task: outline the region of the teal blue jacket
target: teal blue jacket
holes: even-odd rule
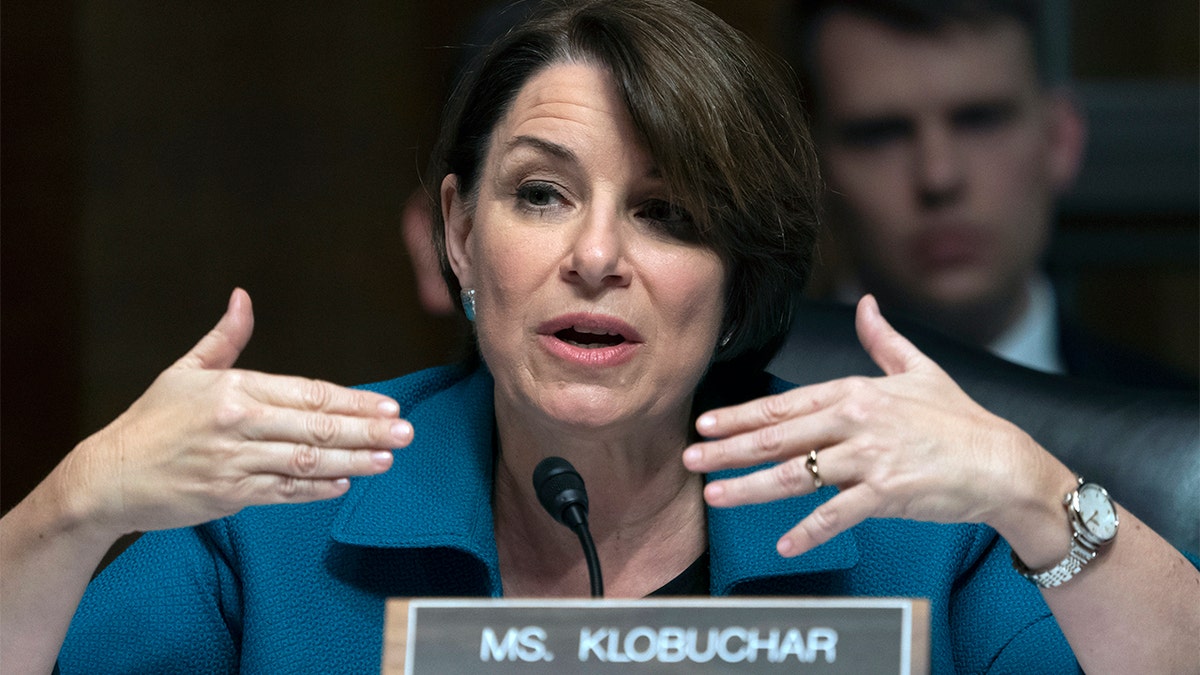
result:
[[[396,398],[417,431],[413,444],[396,452],[394,466],[384,475],[355,479],[344,497],[312,504],[254,507],[206,525],[146,534],[92,582],[74,618],[59,661],[62,673],[282,673],[379,673],[385,599],[392,596],[502,596],[490,498],[492,478],[493,384],[489,374],[446,366],[367,387]],[[890,519],[869,519],[807,554],[787,560],[774,553],[777,538],[836,490],[827,486],[813,495],[762,505],[708,511],[711,585],[713,595],[900,596],[930,599],[932,672],[1064,673],[1079,670],[1071,651],[1038,591],[1011,569],[1008,545],[982,524],[942,525]],[[775,380],[773,391],[789,386]]]

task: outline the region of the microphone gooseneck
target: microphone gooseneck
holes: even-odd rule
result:
[[[568,461],[560,457],[551,456],[544,459],[535,467],[533,474],[533,484],[540,503],[554,519],[570,528],[579,538],[587,564],[592,597],[598,598],[603,597],[603,583],[598,556],[588,527],[588,501],[583,479]]]

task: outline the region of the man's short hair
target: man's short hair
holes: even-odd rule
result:
[[[798,72],[808,99],[820,96],[816,56],[816,44],[822,22],[833,13],[842,12],[857,15],[909,33],[933,35],[956,25],[986,28],[1000,21],[1016,21],[1029,33],[1039,77],[1048,80],[1048,67],[1042,27],[1043,0],[794,0],[785,21],[784,47],[788,60]]]

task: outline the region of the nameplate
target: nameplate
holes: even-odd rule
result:
[[[921,599],[889,598],[668,598],[632,600],[391,599],[387,601],[382,672],[388,675],[462,673],[498,674],[603,673],[928,673],[928,601]]]

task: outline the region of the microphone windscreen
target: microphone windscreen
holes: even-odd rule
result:
[[[588,503],[583,479],[569,462],[561,457],[552,456],[544,459],[536,466],[533,475],[533,483],[540,502],[550,515],[559,522],[570,525],[564,519],[564,513],[569,506],[576,505],[581,506],[585,515],[587,511]]]

